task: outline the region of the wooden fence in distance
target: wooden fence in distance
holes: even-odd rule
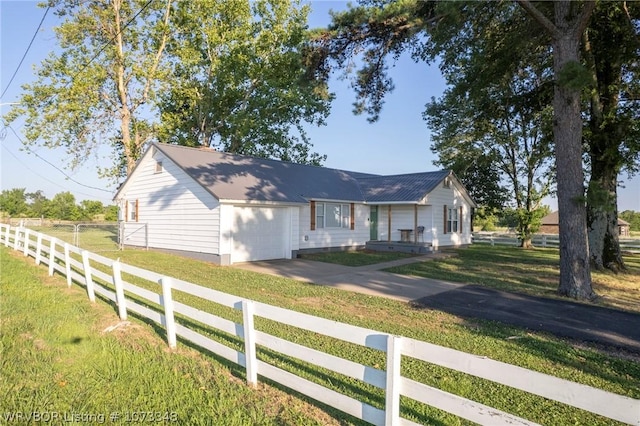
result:
[[[66,277],[68,287],[75,283],[84,286],[91,301],[96,302],[96,294],[115,303],[122,321],[131,312],[151,320],[165,328],[169,347],[175,348],[178,336],[245,368],[247,383],[255,385],[260,375],[360,419],[376,425],[412,425],[416,423],[400,416],[400,395],[404,396],[480,424],[531,425],[530,421],[408,378],[401,375],[402,357],[411,357],[518,389],[629,424],[640,425],[640,401],[631,398],[479,356],[405,337],[398,336],[317,317],[235,296],[106,258],[29,229],[1,224],[0,229],[0,243],[34,258],[36,264],[47,264],[50,276],[57,272]],[[358,380],[384,390],[385,394],[384,410],[325,387],[258,359],[256,355],[257,345]],[[372,366],[360,364],[268,334],[254,327],[254,317],[261,317],[386,353],[386,367],[384,371]],[[243,320],[240,324],[176,301],[172,295],[177,291],[241,311]],[[208,328],[214,328],[243,340],[244,353],[216,341],[175,320],[176,313]],[[123,274],[140,278],[156,284],[157,293],[124,281]],[[158,306],[157,311],[149,306]]]

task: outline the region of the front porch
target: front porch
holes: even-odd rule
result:
[[[420,254],[426,254],[431,253],[435,250],[430,242],[416,242],[394,241],[384,241],[372,240],[366,242],[365,249],[375,251],[379,251],[388,252],[393,251],[398,252]]]

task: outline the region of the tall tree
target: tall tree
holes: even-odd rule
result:
[[[12,109],[5,119],[10,122],[25,115],[25,134],[28,144],[38,144],[48,147],[65,147],[70,156],[70,167],[75,168],[93,155],[104,143],[112,145],[115,159],[124,159],[125,173],[132,170],[144,144],[151,136],[149,123],[143,118],[149,111],[148,107],[162,83],[167,83],[168,74],[161,66],[167,40],[172,0],[91,0],[85,1],[58,0],[50,2],[63,22],[55,30],[60,49],[50,54],[37,70],[37,81],[23,86],[24,92],[19,101],[20,105]],[[103,174],[114,177],[122,172],[116,161],[116,166],[104,168]]]
[[[27,214],[28,210],[25,193],[26,189],[24,188],[15,188],[8,190],[3,190],[0,194],[0,211],[10,216],[21,216]]]
[[[640,56],[640,2],[600,2],[596,8],[590,24],[584,35],[583,50],[584,62],[591,76],[591,83],[588,89],[587,123],[585,127],[585,139],[587,143],[590,168],[587,202],[587,220],[591,263],[597,269],[609,268],[615,270],[625,269],[619,242],[617,220],[617,196],[618,176],[623,169],[633,172],[638,169],[640,150],[640,70],[637,63]]]
[[[41,218],[47,215],[47,213],[49,206],[49,201],[45,195],[42,190],[38,190],[32,193],[27,193],[26,196],[29,201],[29,208],[30,216],[35,217],[39,217]]]
[[[553,53],[553,69],[555,78],[553,108],[553,130],[556,155],[557,192],[559,213],[560,260],[560,275],[559,294],[578,299],[592,299],[595,295],[592,289],[586,228],[586,214],[582,149],[581,92],[585,85],[584,76],[585,70],[580,61],[580,42],[595,6],[595,1],[581,2],[559,1],[553,2],[553,18],[551,19],[529,1],[525,0],[517,0],[521,5],[542,27],[551,36]]]
[[[304,123],[322,125],[329,111],[330,96],[325,81],[308,77],[303,62],[302,47],[307,41],[306,22],[310,6],[302,6],[295,0],[234,0],[222,2],[178,2],[170,47],[175,81],[162,99],[160,140],[191,146],[211,146],[224,151],[295,162],[319,164],[325,157],[312,152],[310,142],[304,130]]]
[[[431,56],[446,50],[448,55],[441,60],[441,69],[449,87],[441,98],[427,104],[425,118],[432,131],[432,151],[440,155],[437,163],[453,170],[459,175],[466,176],[466,170],[475,168],[478,163],[488,163],[496,175],[487,177],[508,196],[508,203],[517,213],[517,231],[522,247],[531,247],[532,234],[537,231],[542,215],[541,204],[551,185],[552,147],[550,99],[553,93],[547,70],[548,55],[538,31],[533,31],[525,14],[515,4],[478,3],[466,15],[473,15],[474,19],[448,20],[446,24],[430,30],[431,45],[426,52]],[[466,183],[471,189],[488,183],[473,178]],[[453,48],[453,46],[474,46],[466,49]]]
[[[50,217],[55,219],[76,221],[81,219],[81,211],[76,203],[75,196],[69,191],[58,193],[51,199],[49,213]]]
[[[484,24],[496,31],[510,31],[510,28],[501,28],[492,20],[478,19],[473,13],[477,8],[488,7],[485,2],[436,2],[367,0],[343,13],[334,15],[332,23],[327,30],[316,34],[317,45],[310,55],[317,68],[328,74],[332,69],[326,64],[333,60],[340,68],[348,70],[354,54],[362,53],[363,66],[357,71],[354,83],[357,95],[356,112],[367,112],[374,121],[380,113],[385,93],[393,88],[393,83],[387,75],[387,57],[395,58],[403,52],[410,52],[416,60],[434,60],[438,54],[445,63],[454,56],[459,56],[459,50],[473,51],[475,45],[446,45],[439,52],[431,37],[441,28],[464,19],[475,24],[464,28],[472,36],[477,35]],[[594,2],[576,2],[532,3],[528,1],[518,1],[523,9],[544,28],[547,40],[545,45],[552,48],[553,58],[552,76],[554,83],[554,108],[553,127],[560,213],[561,253],[561,270],[559,288],[561,294],[580,299],[593,298],[591,282],[587,241],[584,178],[582,167],[582,129],[580,95],[585,83],[585,70],[580,63],[579,49],[581,39],[594,7]],[[508,55],[500,63],[508,66]]]

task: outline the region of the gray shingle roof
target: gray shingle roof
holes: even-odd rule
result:
[[[297,164],[225,153],[207,149],[190,148],[181,146],[164,144],[154,144],[155,147],[180,167],[191,177],[220,200],[245,200],[304,203],[312,199],[321,199],[360,202],[417,202],[435,188],[450,172],[445,170],[441,171],[388,176],[382,176],[314,166]]]

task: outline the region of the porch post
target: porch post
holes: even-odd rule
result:
[[[388,240],[390,243],[391,239],[391,222],[392,210],[391,205],[388,205]]]
[[[414,237],[414,244],[417,244],[418,240],[417,232],[418,222],[418,204],[415,204],[414,207],[414,233],[413,231]]]

